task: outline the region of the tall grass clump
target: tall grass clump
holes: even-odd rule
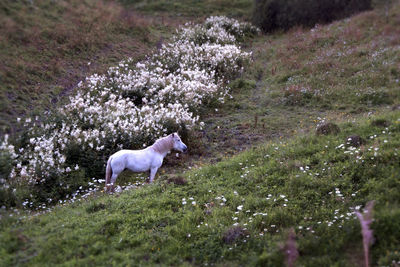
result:
[[[251,54],[241,50],[237,40],[258,32],[253,26],[223,17],[210,17],[203,24],[197,25],[188,24],[178,30],[171,42],[163,45],[158,51],[141,62],[135,62],[131,59],[121,61],[118,66],[112,67],[104,74],[94,74],[80,83],[76,92],[63,107],[47,114],[48,119],[44,121],[29,118],[24,121],[27,130],[14,140],[4,140],[1,148],[3,165],[8,166],[4,171],[1,190],[13,188],[12,192],[17,193],[19,185],[28,186],[29,195],[22,198],[29,203],[33,200],[50,202],[61,199],[88,182],[93,178],[98,179],[103,176],[104,163],[109,155],[122,148],[137,149],[150,144],[156,139],[178,130],[185,131],[201,128],[203,124],[200,120],[201,107],[217,102],[223,103],[228,93],[227,82],[241,72],[246,62],[250,60]]]
[[[318,23],[327,23],[339,19],[344,18],[361,11],[371,9],[371,0],[340,0],[336,1],[324,0],[289,0],[285,1],[273,0],[255,0],[253,15],[253,22],[261,28],[265,32],[269,32],[280,29],[287,30],[294,26],[302,26],[311,27]]]

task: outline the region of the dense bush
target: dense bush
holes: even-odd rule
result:
[[[286,30],[294,26],[299,25],[310,27],[314,26],[317,23],[327,23],[337,19],[343,18],[355,13],[372,8],[371,7],[371,0],[283,0],[255,0],[255,8],[253,14],[253,22],[261,28],[265,32],[270,32],[279,29]]]

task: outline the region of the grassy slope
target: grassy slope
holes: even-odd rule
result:
[[[234,153],[239,150],[267,140],[287,137],[314,130],[317,123],[323,121],[345,121],[382,110],[389,110],[400,103],[400,55],[399,51],[400,37],[400,6],[397,2],[389,12],[387,18],[382,10],[366,12],[348,19],[336,22],[326,26],[320,26],[312,30],[298,28],[288,33],[263,36],[248,45],[254,54],[254,62],[239,79],[232,83],[234,98],[212,115],[205,118],[206,126],[204,141],[210,148],[206,151],[211,153],[221,147],[223,152]]]
[[[349,206],[362,205],[370,199],[377,199],[377,220],[374,224],[377,239],[373,248],[374,262],[389,263],[391,258],[398,260],[398,230],[399,225],[398,194],[398,152],[399,142],[397,112],[385,117],[392,122],[390,136],[387,130],[371,126],[367,120],[364,125],[345,123],[339,137],[308,137],[280,143],[276,138],[283,140],[300,132],[313,132],[319,117],[341,122],[355,121],[370,112],[389,113],[391,107],[399,104],[398,77],[399,64],[398,49],[399,42],[398,17],[399,5],[395,5],[386,18],[381,11],[367,12],[353,18],[311,31],[298,29],[289,33],[261,37],[248,47],[255,51],[254,64],[233,84],[234,99],[206,119],[207,127],[200,137],[198,154],[214,155],[224,162],[185,175],[190,182],[185,186],[166,185],[166,175],[161,175],[157,184],[122,194],[119,198],[105,196],[86,203],[57,209],[50,214],[22,220],[2,220],[1,251],[4,264],[29,261],[33,264],[46,261],[52,263],[107,264],[109,260],[118,263],[189,263],[196,264],[208,262],[229,263],[268,263],[278,266],[283,260],[278,246],[286,237],[285,231],[291,226],[304,226],[301,230],[297,228],[301,256],[300,260],[304,265],[351,264],[362,258],[358,223],[352,219],[344,221],[340,229],[336,221],[330,228],[327,223],[347,212]],[[355,164],[355,158],[334,147],[344,142],[347,136],[357,133],[366,138],[377,133],[379,138],[371,139],[360,151],[368,160],[363,165]],[[222,235],[234,222],[233,217],[237,217],[242,226],[248,228],[244,238],[230,244],[222,242]],[[272,138],[275,143],[240,155],[231,159],[223,159],[226,153],[232,153]],[[275,203],[265,200],[269,193],[278,199],[281,193],[289,200],[286,208],[282,199]],[[223,195],[227,198],[227,206],[221,207],[215,197]],[[338,187],[345,199],[328,194]],[[263,218],[258,215],[249,222],[254,212],[267,212],[268,216]],[[234,214],[236,206],[244,204],[242,213]],[[310,171],[304,173],[298,168],[310,166]],[[186,198],[188,204],[182,209],[181,198]],[[193,207],[188,197],[193,197],[197,203]],[[378,156],[373,156],[375,147],[379,147]],[[315,233],[304,230],[311,226]],[[180,162],[185,170],[188,162]],[[265,227],[268,232],[260,236]],[[196,158],[194,164],[202,164]],[[300,88],[307,88],[304,94]],[[356,197],[350,196],[357,191]]]
[[[15,1],[7,0],[0,3],[0,63],[0,130],[0,134],[15,132],[18,128],[15,123],[16,118],[42,114],[43,111],[54,107],[54,103],[62,100],[85,76],[103,71],[110,66],[127,57],[132,57],[139,60],[155,47],[161,36],[168,36],[176,26],[190,20],[197,20],[213,14],[223,14],[245,18],[249,18],[252,6],[252,0],[186,1],[139,1],[123,0],[119,1],[95,0],[70,0],[54,1],[48,0],[26,1]]]
[[[283,265],[283,255],[279,248],[285,240],[288,228],[295,227],[300,254],[299,263],[305,266],[326,266],[331,265],[350,266],[362,260],[362,250],[360,228],[357,220],[350,214],[351,207],[362,206],[369,200],[376,200],[373,228],[375,239],[371,252],[373,263],[386,266],[393,260],[399,261],[400,186],[399,182],[400,112],[393,112],[382,117],[390,127],[374,126],[371,119],[341,125],[342,131],[338,136],[305,136],[286,142],[271,143],[216,164],[183,174],[189,182],[185,185],[168,184],[165,180],[159,180],[154,184],[126,192],[118,196],[103,196],[94,200],[57,208],[45,215],[29,217],[24,219],[2,219],[1,226],[0,252],[3,266],[27,263],[31,265],[52,264],[76,265],[175,264],[196,264],[213,263],[226,265],[257,264],[276,266]],[[346,136],[358,134],[368,142],[356,151],[337,147],[346,143]],[[224,234],[236,221],[243,228],[243,234],[237,238],[226,236],[231,243],[224,242]],[[184,197],[187,202],[186,206],[181,203]],[[243,204],[242,211],[236,208]]]
[[[180,16],[193,18],[206,17],[213,15],[219,15],[223,14],[228,16],[249,19],[251,15],[253,1],[249,0],[173,0],[175,1],[167,0],[119,0],[120,2],[146,13],[154,15],[155,14],[159,14],[169,16]]]
[[[0,133],[9,132],[14,130],[16,118],[30,116],[32,112],[37,115],[42,114],[43,110],[51,108],[74,88],[78,82],[94,72],[101,72],[123,59],[130,57],[137,59],[143,58],[156,44],[163,32],[168,32],[175,27],[168,28],[169,23],[176,24],[171,20],[162,20],[141,15],[129,8],[125,8],[117,2],[90,0],[71,0],[53,1],[49,0],[27,1],[13,1],[7,0],[0,2]]]

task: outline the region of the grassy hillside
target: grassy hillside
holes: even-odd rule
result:
[[[213,15],[219,15],[223,14],[229,16],[245,18],[249,19],[251,15],[253,4],[253,0],[173,0],[175,1],[167,0],[118,0],[123,4],[134,7],[136,9],[149,14],[161,14],[169,16],[198,17],[207,17]]]
[[[400,37],[400,5],[398,1],[387,13],[380,9],[363,13],[353,17],[324,26],[320,25],[312,29],[296,28],[284,34],[263,35],[247,46],[253,53],[254,62],[246,70],[241,77],[231,83],[233,99],[205,120],[206,128],[202,137],[207,148],[205,154],[220,151],[230,154],[270,139],[289,137],[314,130],[317,124],[329,121],[346,121],[381,110],[397,109],[400,102],[400,55],[399,51]]]
[[[101,72],[123,59],[129,57],[140,59],[150,50],[154,48],[162,33],[172,21],[155,18],[144,17],[131,9],[125,8],[117,2],[90,0],[81,1],[71,0],[53,1],[49,0],[27,1],[13,1],[7,0],[0,2],[0,133],[12,131],[17,117],[24,117],[31,114],[38,115],[42,114],[43,110],[50,108],[72,90],[80,80],[94,72]]]
[[[108,196],[100,194],[90,199],[53,207],[48,214],[1,211],[0,230],[0,265],[143,265],[167,264],[172,265],[221,265],[280,266],[284,264],[283,248],[292,227],[295,232],[299,253],[298,266],[360,266],[363,259],[362,240],[359,223],[353,212],[362,211],[368,201],[375,200],[373,229],[375,238],[370,255],[373,265],[388,266],[400,263],[399,155],[400,139],[400,52],[400,3],[396,2],[389,10],[378,9],[324,26],[317,26],[312,29],[297,28],[288,32],[259,37],[243,46],[253,53],[253,63],[236,79],[230,83],[232,99],[203,113],[204,131],[193,133],[190,153],[176,158],[174,153],[168,157],[154,184],[141,186],[118,195]],[[212,11],[208,1],[174,1],[175,11],[185,16],[202,15]],[[169,1],[121,1],[126,5],[150,14],[158,14],[160,19],[172,19],[163,8]],[[142,41],[145,47],[158,41],[165,27],[155,28],[144,23],[138,30],[148,34],[148,39]],[[336,135],[315,135],[315,127],[329,121],[337,123],[342,131]],[[117,180],[121,186],[129,182],[141,185],[144,177],[126,173]],[[246,7],[233,0],[239,16],[247,17]],[[349,136],[363,141],[352,146]],[[222,7],[221,12],[231,12]]]
[[[141,59],[155,47],[162,37],[166,37],[179,25],[190,19],[201,19],[213,14],[221,14],[249,18],[252,8],[252,0],[247,0],[219,1],[147,1],[69,0],[56,1],[46,0],[29,1],[21,0],[17,1],[5,0],[0,3],[0,74],[0,134],[13,132],[18,128],[15,122],[17,118],[42,114],[43,110],[50,109],[74,88],[80,80],[93,73],[100,73],[121,60],[131,57],[137,60]]]
[[[388,266],[394,261],[399,262],[400,186],[399,182],[400,112],[393,112],[382,116],[340,125],[342,132],[335,136],[310,135],[283,142],[273,142],[216,164],[185,173],[181,178],[175,176],[175,181],[186,179],[186,184],[169,182],[161,178],[154,184],[125,192],[118,196],[103,196],[92,200],[57,208],[45,215],[1,219],[1,266],[54,264],[73,265],[152,265],[156,264],[179,265],[258,265],[283,266],[284,257],[281,249],[287,237],[289,228],[295,228],[299,253],[298,264],[303,266],[358,265],[362,259],[362,241],[359,224],[353,212],[362,209],[367,201],[376,200],[373,227],[375,240],[371,252],[373,265]],[[366,142],[360,147],[349,146],[347,139],[351,135],[360,135]]]

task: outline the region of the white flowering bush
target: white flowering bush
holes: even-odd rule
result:
[[[168,71],[166,67],[153,67],[150,69],[148,65],[138,63],[134,71],[130,70],[128,64],[121,64],[119,68],[112,69],[110,73],[116,88],[120,91],[121,97],[129,98],[137,105],[156,105],[162,103],[166,104],[171,103],[179,103],[191,109],[195,110],[201,105],[205,103],[216,95],[225,93],[225,89],[220,81],[216,81],[214,72],[210,73],[203,69],[198,68],[188,69],[180,69],[173,72]]]
[[[49,119],[45,121],[27,119],[28,128],[21,137],[12,144],[6,139],[0,147],[2,155],[6,155],[12,166],[5,171],[0,184],[4,188],[13,184],[25,184],[39,189],[40,200],[59,199],[93,177],[103,177],[104,165],[109,155],[121,148],[136,149],[150,144],[156,139],[179,129],[192,130],[202,126],[199,120],[200,108],[214,101],[223,102],[228,92],[227,83],[241,72],[245,63],[250,60],[251,54],[243,51],[237,44],[239,40],[257,33],[257,29],[249,24],[224,17],[211,17],[202,24],[194,25],[188,24],[178,30],[171,42],[165,44],[158,51],[141,62],[135,63],[132,59],[128,59],[111,68],[104,74],[94,74],[80,83],[75,93],[64,106],[46,115]],[[51,195],[50,192],[57,192],[58,195]]]
[[[227,44],[234,44],[242,40],[246,37],[250,37],[255,35],[259,33],[259,29],[251,24],[242,22],[222,16],[212,16],[208,18],[203,24],[195,25],[188,23],[183,27],[179,30],[175,40],[179,39],[197,43],[198,44],[208,43]]]
[[[189,42],[185,40],[181,41],[182,40],[162,46],[163,47],[159,52],[153,56],[151,63],[149,64],[151,68],[162,69],[172,73],[190,69],[191,70],[204,70],[216,79],[216,82],[234,77],[237,73],[241,71],[245,61],[248,61],[250,57],[250,53],[243,52],[237,45],[228,44],[224,45],[212,43],[207,43],[199,45],[193,42]]]

